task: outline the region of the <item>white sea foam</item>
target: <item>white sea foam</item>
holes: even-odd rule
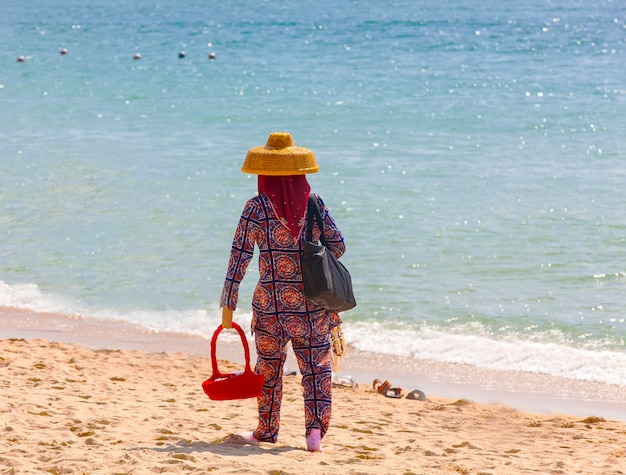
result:
[[[487,369],[524,371],[581,380],[594,381],[609,384],[626,385],[626,354],[589,348],[576,347],[568,343],[566,337],[556,330],[544,333],[542,338],[535,334],[533,340],[509,334],[501,339],[491,335],[478,323],[462,325],[446,329],[433,325],[423,324],[418,327],[403,323],[370,321],[366,322],[349,322],[345,324],[346,341],[362,351],[469,365]],[[81,309],[54,295],[43,293],[36,284],[24,284],[8,285],[0,280],[0,306],[28,309],[37,312],[60,313],[90,318],[117,320],[134,324],[153,332],[172,332],[209,338],[221,322],[221,311],[217,306],[207,309],[120,312],[112,309]],[[249,327],[251,316],[250,312],[238,311],[235,319],[245,330]],[[235,334],[225,332],[223,339],[238,339]]]
[[[454,363],[467,364],[487,369],[523,371],[581,380],[594,381],[609,384],[626,385],[626,354],[622,353],[575,346],[566,342],[566,338],[557,331],[546,332],[542,341],[536,334],[532,341],[522,336],[509,334],[504,339],[480,331],[480,324],[475,324],[444,329],[440,327],[424,324],[418,328],[409,325],[387,324],[376,322],[360,322],[348,325],[345,330],[346,340],[360,350],[372,352]]]
[[[30,283],[10,285],[0,280],[0,306],[19,308],[39,312],[56,313],[73,314],[70,303],[60,297],[42,292],[39,287],[35,284]]]
[[[221,322],[221,310],[216,306],[208,310],[202,309],[155,311],[133,311],[121,312],[115,309],[91,308],[81,307],[53,294],[44,293],[35,283],[10,285],[0,280],[0,306],[34,311],[44,313],[52,313],[107,320],[116,320],[137,325],[150,332],[171,332],[206,337],[210,337]],[[240,311],[236,313],[237,322],[244,328],[248,328],[251,321],[251,313]],[[224,338],[239,338],[235,335],[225,334]]]

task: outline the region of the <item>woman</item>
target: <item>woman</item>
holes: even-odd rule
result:
[[[332,399],[332,382],[330,330],[341,323],[339,315],[325,310],[305,298],[300,263],[300,257],[307,224],[307,205],[311,189],[305,175],[320,170],[312,150],[295,146],[289,133],[271,133],[265,146],[249,149],[242,168],[243,173],[258,174],[258,195],[247,201],[234,236],[221,302],[223,328],[231,328],[233,313],[237,306],[239,286],[254,252],[255,243],[259,248],[259,279],[252,298],[252,327],[258,356],[256,370],[264,375],[265,381],[262,394],[258,399],[259,426],[245,438],[252,443],[277,441],[280,423],[280,412],[283,389],[283,368],[286,356],[286,345],[290,340],[302,375],[302,386],[304,390],[305,432],[307,451],[322,451],[321,440],[329,427]],[[317,197],[324,224],[324,234],[328,247],[337,258],[345,252],[343,237],[321,198]],[[314,226],[313,240],[319,239],[319,229]]]

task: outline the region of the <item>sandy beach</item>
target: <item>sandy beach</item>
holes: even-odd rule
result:
[[[626,474],[626,420],[603,417],[590,410],[584,417],[552,411],[524,412],[510,405],[480,403],[465,395],[449,398],[426,391],[426,401],[387,398],[373,391],[366,372],[357,372],[358,387],[335,384],[333,418],[322,453],[308,453],[305,449],[301,393],[298,374],[286,376],[280,441],[276,444],[245,445],[238,434],[253,429],[256,417],[255,399],[224,402],[210,400],[203,392],[200,384],[210,376],[210,358],[195,352],[208,351],[205,340],[181,340],[169,335],[139,335],[110,326],[119,337],[99,335],[91,325],[89,332],[65,317],[2,308],[0,319],[0,383],[2,388],[0,472],[14,474],[39,473],[66,474],[235,473],[256,474],[437,474],[442,473],[487,474],[545,473],[550,474]],[[238,352],[232,343],[219,347],[220,368],[225,371],[242,367],[239,363],[220,359]],[[58,319],[70,322],[58,331],[56,340],[50,324]],[[610,388],[620,398],[622,388]]]

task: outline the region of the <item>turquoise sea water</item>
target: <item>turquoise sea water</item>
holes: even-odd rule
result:
[[[297,144],[314,149],[322,170],[309,181],[325,199],[346,236],[348,251],[343,260],[352,272],[359,306],[344,315],[347,339],[359,349],[501,369],[511,369],[626,385],[626,82],[626,11],[620,1],[381,1],[187,2],[135,0],[34,1],[1,5],[0,76],[0,305],[126,320],[149,328],[210,336],[219,321],[218,302],[233,232],[244,202],[256,191],[256,179],[238,171],[248,148],[263,144],[271,131],[290,130]],[[249,322],[250,296],[258,272],[250,266],[236,319]]]

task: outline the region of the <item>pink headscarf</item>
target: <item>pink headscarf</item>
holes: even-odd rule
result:
[[[308,199],[310,194],[310,187],[305,175],[279,176],[272,176],[258,175],[258,190],[259,194],[265,194],[272,201],[275,211],[280,219],[287,225],[294,239],[298,238],[302,227],[307,210]]]

